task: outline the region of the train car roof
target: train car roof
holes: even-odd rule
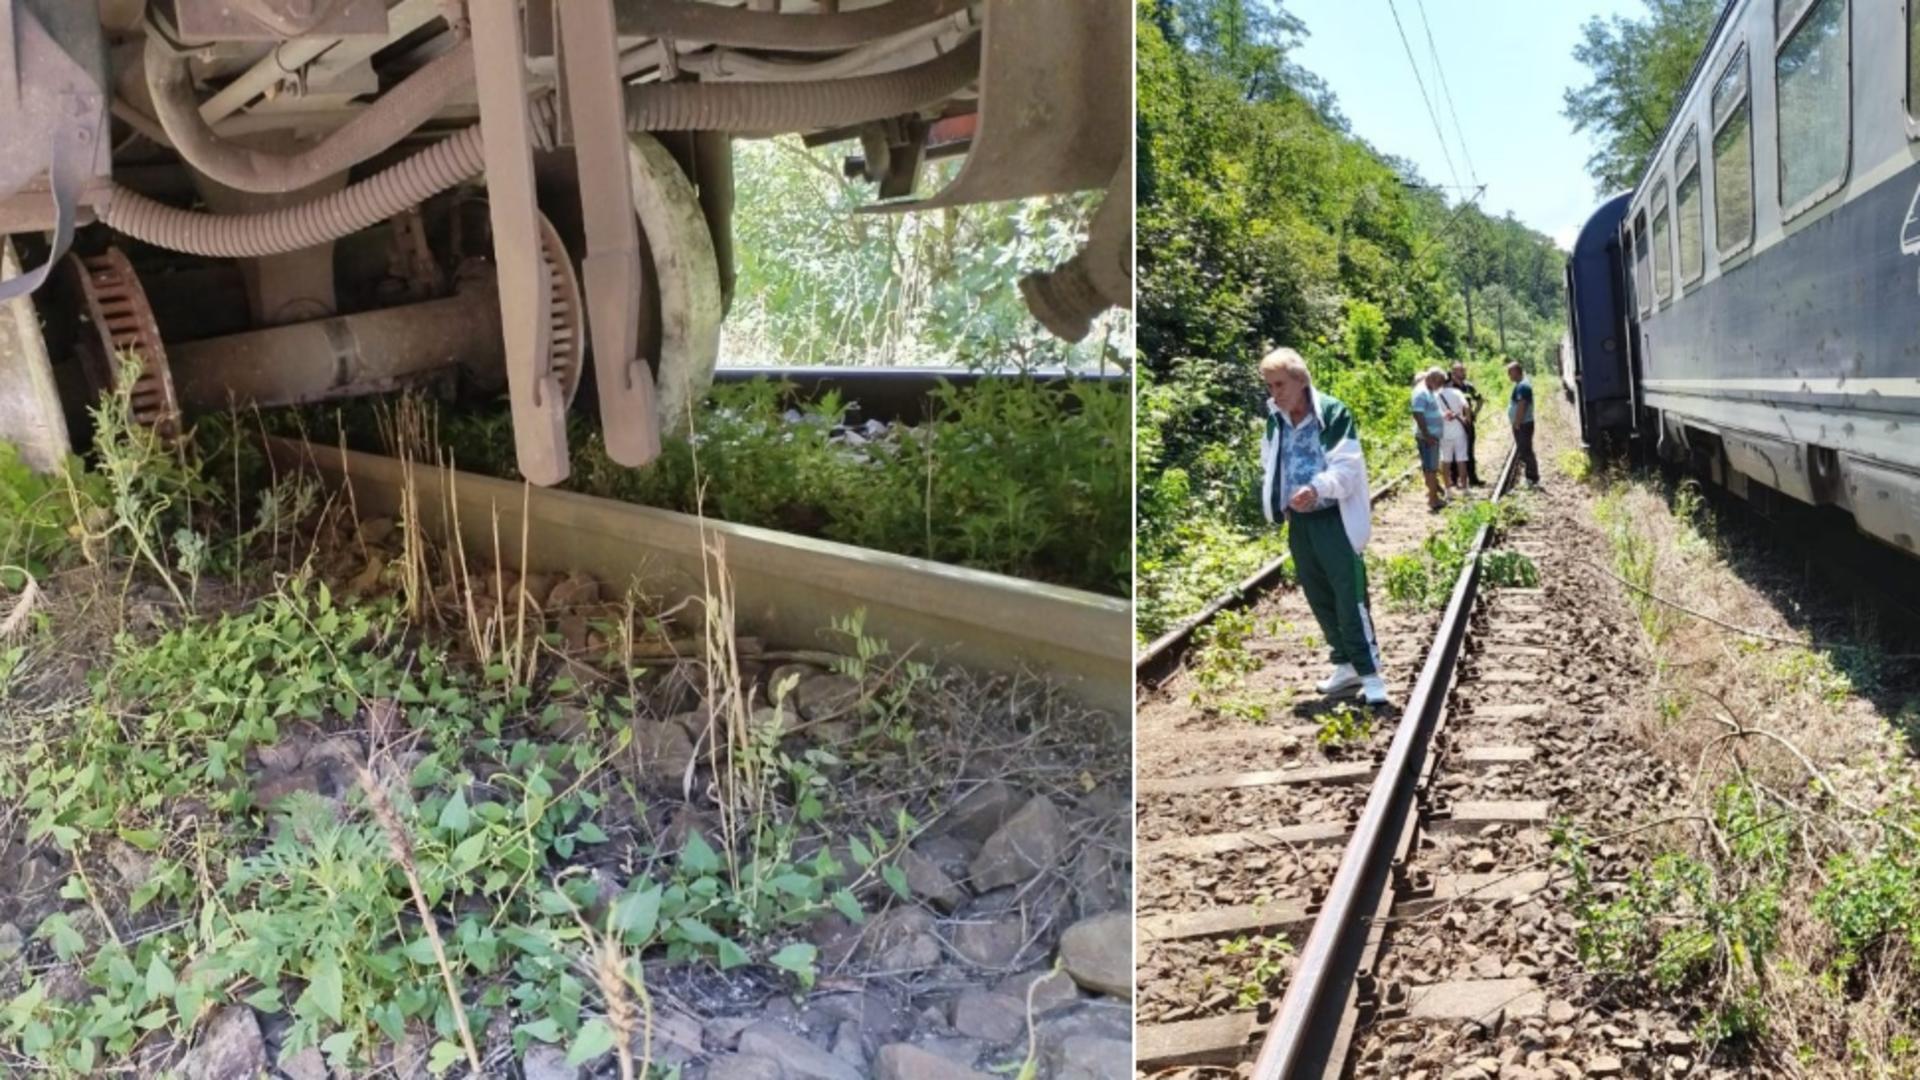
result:
[[[1582,227],[1573,246],[1571,257],[1576,258],[1601,251],[1617,230],[1620,223],[1627,215],[1629,206],[1635,194],[1630,191],[1615,196],[1603,204],[1593,213]]]
[[[1670,112],[1632,194],[1636,196],[1648,187],[1650,181],[1661,165],[1676,120],[1685,109],[1692,95],[1692,91],[1730,23],[1735,9],[1743,7],[1742,0],[1724,0],[1712,29],[1696,57],[1687,79]]]

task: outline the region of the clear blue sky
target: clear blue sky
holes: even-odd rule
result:
[[[1567,245],[1601,199],[1583,166],[1593,147],[1588,134],[1575,134],[1560,113],[1563,90],[1586,82],[1585,69],[1571,57],[1581,27],[1591,16],[1641,15],[1641,0],[1424,0],[1427,19],[1476,174],[1488,187],[1482,206],[1496,216],[1512,211],[1519,220]],[[1381,151],[1414,162],[1428,183],[1453,183],[1386,0],[1285,0],[1284,8],[1305,22],[1310,36],[1291,58],[1328,82],[1354,132]],[[1393,0],[1441,122],[1462,185],[1471,182],[1434,68],[1417,0]]]

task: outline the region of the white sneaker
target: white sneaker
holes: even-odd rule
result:
[[[1333,695],[1352,688],[1363,681],[1351,664],[1340,664],[1335,667],[1329,677],[1317,684],[1317,691],[1323,695]]]
[[[1377,674],[1371,674],[1363,677],[1359,680],[1365,702],[1370,705],[1384,705],[1388,703],[1388,692],[1383,677]]]

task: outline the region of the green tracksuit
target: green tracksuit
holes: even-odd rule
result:
[[[1379,657],[1369,610],[1365,566],[1360,554],[1370,535],[1368,491],[1363,456],[1352,414],[1342,401],[1313,389],[1311,418],[1296,425],[1269,402],[1267,432],[1262,445],[1264,510],[1269,521],[1286,520],[1295,576],[1327,640],[1334,664],[1349,664],[1360,676],[1378,674]],[[1286,508],[1290,494],[1303,486],[1311,486],[1319,497],[1320,507],[1303,513]]]
[[[1378,673],[1377,648],[1371,621],[1364,560],[1352,550],[1337,507],[1288,515],[1288,537],[1297,581],[1327,639],[1333,664],[1349,664],[1362,676]]]

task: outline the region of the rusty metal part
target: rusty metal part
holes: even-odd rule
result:
[[[1126,154],[1090,224],[1088,240],[1082,250],[1054,270],[1024,275],[1018,285],[1033,315],[1055,335],[1067,341],[1079,341],[1088,334],[1093,319],[1109,308],[1131,306],[1133,283],[1133,171],[1131,154]]]
[[[245,284],[252,325],[281,325],[332,316],[339,310],[334,273],[334,244],[329,242],[286,253],[236,261]],[[346,186],[348,177],[344,171],[299,192],[284,194],[261,194],[237,190],[199,172],[188,170],[193,186],[210,212],[226,215],[264,213],[334,195]],[[290,136],[282,132],[280,140],[290,140]]]
[[[562,94],[575,152],[587,252],[583,267],[589,301],[603,437],[609,457],[621,465],[644,466],[657,458],[662,448],[654,378],[639,350],[640,306],[643,297],[641,248],[625,144],[626,123],[611,0],[578,0],[561,13]]]
[[[715,251],[698,196],[684,172],[664,146],[650,135],[634,134],[628,140],[634,208],[645,236],[660,300],[660,344],[656,367],[656,390],[661,428],[670,434],[687,431],[693,407],[707,395],[717,361],[723,308]]]
[[[551,294],[545,267],[532,157],[532,126],[526,105],[528,85],[518,6],[513,0],[475,0],[468,6],[472,24],[495,262],[499,277],[501,318],[518,468],[530,482],[544,487],[561,482],[569,473],[564,394],[547,361],[551,354]]]
[[[186,54],[178,53],[161,34],[149,31],[143,56],[145,76],[155,115],[171,143],[189,165],[230,188],[255,193],[283,193],[306,188],[348,170],[397,144],[432,118],[456,92],[467,86],[473,79],[472,43],[461,41],[353,116],[352,120],[314,144],[288,154],[220,139],[202,117]]]
[[[173,372],[181,403],[193,411],[297,405],[380,392],[450,377],[464,390],[481,395],[496,393],[504,384],[504,354],[496,323],[499,299],[492,277],[465,279],[454,297],[177,344],[173,348]]]
[[[1481,556],[1492,537],[1490,525],[1477,532],[1442,620],[1341,862],[1261,1047],[1251,1075],[1258,1080],[1299,1080],[1338,1072],[1342,1063],[1333,1060],[1361,959],[1391,875],[1393,861],[1413,810],[1414,796],[1460,652],[1479,583]],[[1511,489],[1517,457],[1511,450],[1493,492],[1496,499]]]
[[[405,37],[441,14],[443,0],[401,0],[387,11],[388,35],[380,38],[367,37],[333,38],[310,36],[281,43],[244,72],[229,81],[199,106],[201,119],[211,125],[235,113],[290,78],[290,73],[307,73],[311,64],[336,71],[365,61],[389,42]],[[311,76],[316,82],[330,77],[324,72]]]
[[[388,274],[410,301],[417,302],[439,294],[445,289],[446,277],[435,257],[427,238],[424,218],[418,208],[412,208],[397,215],[390,220],[391,236],[388,252]]]
[[[978,134],[956,179],[943,190],[927,200],[883,204],[866,210],[914,210],[1071,192],[1104,186],[1126,155],[1131,124],[1131,18],[1124,0],[1075,0],[1071,2],[1035,3],[1030,0],[986,0]]]
[[[632,583],[666,603],[703,594],[703,554],[711,544],[724,547],[741,629],[783,643],[817,643],[824,612],[865,610],[867,632],[913,650],[916,659],[1050,678],[1088,702],[1123,716],[1130,696],[1126,674],[1131,645],[1130,604],[1120,599],[826,541],[556,490],[530,491],[517,481],[406,466],[394,459],[274,438],[268,451],[281,468],[316,468],[330,487],[350,483],[361,514],[390,514],[411,489],[430,536],[450,536],[455,516],[469,556],[491,560],[499,543],[505,565],[522,566],[520,542],[525,521],[527,570],[589,573],[620,593]]]
[[[910,195],[917,189],[920,173],[926,159],[929,124],[915,117],[891,119],[860,127],[859,135],[864,155],[846,159],[845,172],[850,177],[877,182],[879,198],[890,199]]]
[[[160,203],[122,185],[114,185],[101,217],[110,227],[159,247],[212,257],[260,257],[324,243],[374,225],[486,170],[495,183],[486,151],[511,152],[482,137],[488,94],[482,93],[483,120],[334,195],[297,206],[259,214],[228,216],[195,213]],[[971,81],[978,62],[978,40],[973,38],[951,53],[912,69],[846,80],[793,85],[771,84],[639,86],[625,92],[629,131],[673,130],[772,133],[863,122],[939,102]],[[524,66],[504,72],[490,71],[480,64],[482,88],[522,71],[510,94],[524,116],[510,123],[515,146],[551,147],[555,103],[547,96],[526,104]],[[495,123],[509,123],[500,115],[508,100],[496,90]],[[475,33],[476,56],[485,53],[486,43]]]
[[[737,277],[732,228],[735,203],[735,180],[732,135],[722,130],[691,133],[692,144],[688,158],[692,166],[689,174],[697,190],[715,250],[716,264],[720,280],[723,312],[730,311]]]
[[[21,296],[0,303],[0,439],[17,447],[28,468],[47,473],[57,468],[71,451],[71,441],[41,321],[31,297]],[[19,276],[21,269],[11,238],[0,235],[0,280]]]
[[[129,391],[132,419],[169,439],[179,432],[179,406],[166,354],[147,296],[124,253],[112,246],[97,256],[70,255],[67,260],[84,302],[81,315],[95,333],[82,337],[79,350],[86,374],[99,394],[122,390],[123,365],[128,357],[136,358],[140,366]]]
[[[965,10],[972,0],[896,0],[851,12],[828,14],[787,14],[722,7],[694,0],[617,0],[616,10],[620,36],[689,40],[715,45],[796,52],[841,51],[900,33]]]
[[[14,195],[44,173],[50,211],[40,222],[10,222],[9,228],[52,227],[54,234],[48,260],[34,269],[0,282],[0,301],[30,294],[45,283],[68,249],[85,200],[93,196],[93,181],[110,173],[105,58],[100,25],[92,5],[7,2],[9,21],[0,45],[10,61],[0,73],[7,83],[0,93],[0,130],[7,134],[6,154],[0,154],[0,198]]]
[[[801,61],[769,59],[757,53],[725,48],[712,48],[681,55],[677,62],[681,70],[698,74],[703,82],[736,81],[772,81],[785,82],[846,77],[899,68],[930,59],[941,51],[936,40],[945,37],[954,39],[978,28],[969,9],[828,57]]]
[[[570,407],[578,392],[585,364],[585,349],[588,342],[588,316],[573,261],[556,227],[544,214],[539,214],[541,256],[549,289],[548,315],[549,319],[548,348],[545,367],[558,386],[563,407]]]
[[[780,83],[643,83],[626,89],[626,106],[629,130],[652,132],[675,130],[712,131],[767,135],[870,122],[939,104],[970,85],[980,72],[980,38],[974,34],[934,60],[894,71],[839,79]]]
[[[339,37],[365,35],[385,38],[389,32],[385,0],[175,0],[176,21],[182,38],[203,41],[277,40],[317,35]]]

